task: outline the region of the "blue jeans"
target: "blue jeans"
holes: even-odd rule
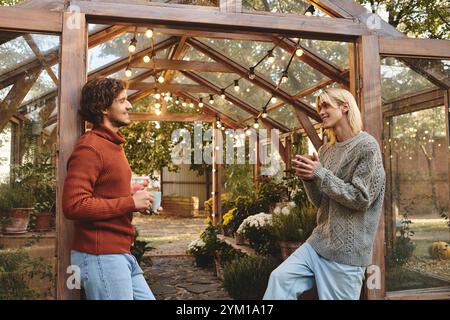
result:
[[[94,255],[73,250],[71,252],[71,264],[79,266],[81,273],[81,284],[85,291],[87,300],[156,300],[143,276],[143,272],[134,256],[130,254],[112,254]]]
[[[328,260],[318,255],[314,249],[308,243],[304,243],[301,247],[296,250],[293,254],[274,270],[271,274],[267,288],[263,299],[268,300],[295,300],[302,293],[312,288],[316,284],[318,295],[320,300],[355,300],[359,299],[363,279],[365,270],[365,267],[347,265]]]

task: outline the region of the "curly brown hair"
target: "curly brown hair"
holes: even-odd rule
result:
[[[86,83],[82,89],[82,93],[79,112],[83,119],[93,124],[97,124],[101,123],[103,119],[103,115],[102,111],[110,107],[121,92],[127,88],[127,83],[122,80],[110,78],[97,78]]]

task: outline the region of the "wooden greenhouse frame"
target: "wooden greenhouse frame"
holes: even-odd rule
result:
[[[249,11],[244,10],[240,0],[221,0],[218,7],[153,3],[143,0],[113,0],[73,1],[29,0],[12,7],[0,7],[0,29],[18,34],[29,32],[60,35],[60,51],[44,57],[38,55],[35,65],[26,65],[35,72],[25,80],[20,76],[24,70],[14,70],[14,74],[0,77],[1,88],[14,84],[9,95],[20,103],[38,76],[41,70],[59,62],[59,88],[59,92],[50,93],[49,98],[59,96],[57,147],[57,299],[78,299],[79,293],[66,287],[70,242],[73,231],[72,223],[63,217],[61,203],[61,194],[66,172],[66,164],[75,143],[83,131],[83,124],[77,112],[81,89],[87,79],[109,75],[124,69],[128,59],[117,61],[92,74],[87,73],[87,53],[90,48],[131,30],[148,27],[171,36],[155,46],[155,51],[174,47],[169,58],[156,60],[157,69],[170,70],[164,74],[166,80],[170,80],[175,69],[197,84],[183,85],[164,82],[165,89],[177,92],[180,96],[199,102],[192,94],[197,92],[220,94],[220,88],[191,71],[211,71],[237,74],[246,77],[248,69],[194,38],[210,37],[279,43],[280,47],[289,52],[295,49],[295,43],[279,36],[299,37],[310,39],[349,42],[349,70],[341,70],[306,49],[300,60],[326,75],[328,79],[294,96],[276,88],[272,83],[257,75],[251,82],[264,90],[275,93],[282,103],[290,105],[302,128],[316,148],[321,147],[322,141],[311,119],[321,122],[317,112],[299,99],[336,81],[355,95],[362,112],[365,131],[373,135],[382,147],[384,134],[381,90],[380,57],[389,56],[404,58],[450,59],[450,41],[408,38],[383,21],[379,29],[370,29],[366,23],[370,15],[365,8],[350,0],[307,0],[313,5],[331,17],[311,17],[299,15]],[[381,267],[382,280],[380,289],[365,289],[365,299],[406,298],[450,298],[450,291],[402,294],[391,296],[386,295],[384,276],[385,242],[384,213],[379,225],[374,246],[373,264]],[[153,114],[133,113],[132,120],[184,121],[204,121],[213,122],[219,114],[224,123],[231,128],[245,128],[244,124],[237,121],[205,102],[204,115],[167,115],[156,118]],[[141,81],[152,74],[151,70],[130,80],[130,89],[138,91],[129,97],[132,103],[150,95],[155,85]],[[449,111],[450,87],[427,73],[428,78],[438,83],[446,93],[430,92],[416,99],[441,99]],[[216,218],[220,217],[220,164],[213,167],[213,179],[214,211]],[[198,62],[177,60],[186,51],[186,44],[211,58],[214,62]],[[254,117],[260,112],[247,103],[227,93],[227,99]],[[290,128],[269,117],[261,120],[266,128],[277,128],[283,133],[288,133]],[[111,27],[89,36],[87,23],[107,24]],[[0,108],[10,117],[1,121],[8,121],[16,112],[18,105],[8,105],[1,103]],[[288,140],[280,153],[283,159],[288,164]],[[146,54],[145,50],[137,54],[131,65],[140,66],[138,59]],[[400,101],[389,111],[392,115],[402,109]]]

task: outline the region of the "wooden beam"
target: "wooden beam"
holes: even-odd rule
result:
[[[77,6],[95,23],[106,23],[116,22],[125,24],[150,25],[157,27],[176,26],[207,30],[216,30],[241,33],[246,32],[257,32],[273,34],[279,33],[290,35],[331,40],[350,40],[368,32],[367,26],[349,20],[324,17],[309,17],[297,15],[279,14],[268,15],[243,13],[237,14],[220,12],[219,7],[214,10],[203,11],[195,8],[183,9],[172,7],[160,7],[156,10],[148,6],[128,4],[111,4],[87,1],[71,1],[71,4]]]
[[[422,76],[435,85],[441,88],[446,89],[450,89],[450,72],[446,71],[447,67],[443,65],[441,61],[437,60],[423,60],[412,58],[402,58],[398,60],[403,62],[407,66],[417,73]]]
[[[52,80],[57,87],[59,86],[59,81],[58,79],[51,68],[50,64],[49,64],[37,45],[33,39],[30,34],[24,34],[23,37],[32,51],[45,69]]]
[[[348,19],[353,19],[353,16],[343,9],[338,6],[334,5],[333,5],[332,1],[326,0],[305,0],[310,3],[320,10],[332,17],[338,17]]]
[[[162,83],[164,84],[157,83],[138,82],[134,83],[129,83],[129,90],[140,90],[138,91],[147,90],[151,90],[156,88],[160,91],[170,91],[168,92],[184,91],[194,93],[217,93],[212,90],[200,85],[184,84],[170,84]]]
[[[61,66],[60,70],[61,84],[61,89],[58,115],[59,119],[58,128],[57,151],[57,179],[58,183],[57,194],[57,273],[57,300],[64,300],[79,299],[79,290],[69,290],[66,284],[67,277],[72,275],[67,273],[67,268],[70,264],[70,253],[73,234],[73,222],[65,219],[62,209],[62,193],[67,171],[66,170],[67,162],[79,137],[82,132],[82,122],[78,113],[79,102],[81,95],[81,90],[87,79],[87,62],[88,34],[87,23],[84,14],[66,12],[64,15],[64,28],[61,43]],[[77,19],[80,23],[79,28],[71,28],[68,22],[72,19]]]
[[[332,64],[326,61],[305,47],[300,45],[299,47],[303,50],[303,55],[299,57],[295,55],[296,58],[302,61],[323,74],[329,78],[348,87],[349,86],[349,82],[348,78],[342,76],[342,70],[341,70]],[[291,54],[297,49],[295,42],[287,38],[281,39],[278,37],[272,37],[273,42],[286,51]]]
[[[410,57],[432,59],[450,59],[450,40],[425,39],[390,37],[380,36],[379,38],[380,54],[384,56],[406,57]]]
[[[11,29],[17,31],[37,32],[42,33],[48,32],[51,33],[62,33],[62,14],[59,12],[53,12],[41,10],[21,8],[9,6],[0,6],[0,28],[5,29]]]
[[[201,30],[191,29],[179,29],[171,27],[165,28],[153,28],[154,33],[159,34],[174,36],[200,37],[211,38],[226,39],[244,41],[271,42],[271,40],[265,35],[256,34],[236,33],[230,33],[226,32]],[[138,27],[138,33],[143,33],[146,31],[147,27]],[[128,27],[128,32],[134,32],[135,28],[133,27]]]
[[[186,42],[187,38],[186,36],[182,36],[170,56],[170,60],[169,61],[173,60],[177,60],[181,58],[185,53],[187,49]],[[164,75],[165,81],[169,83],[171,82],[174,75],[174,74],[173,70],[177,70],[175,69],[169,69],[171,70],[166,71]]]
[[[240,108],[253,116],[257,117],[261,112],[245,102],[225,91],[226,100],[230,101]],[[183,74],[192,80],[212,90],[217,94],[221,94],[221,89],[207,80],[196,74],[189,72],[182,71]],[[290,130],[282,124],[274,120],[269,117],[265,119],[261,118],[262,123],[270,128],[274,128],[278,129],[284,133]]]
[[[129,59],[126,57],[112,62],[104,67],[100,69],[95,70],[90,73],[88,77],[88,80],[94,79],[98,77],[107,76],[114,73],[126,68]],[[163,50],[171,46],[176,42],[176,38],[172,37],[160,42],[153,47],[155,52]],[[151,52],[153,48],[149,48],[142,50],[133,55],[132,61],[140,61],[143,57]]]
[[[38,59],[34,59],[28,63],[4,74],[0,75],[0,90],[13,84],[19,79],[29,74],[33,74],[38,68],[39,71],[42,67],[41,63]],[[58,62],[59,48],[45,55],[45,59],[50,66]]]
[[[147,63],[138,60],[132,63],[131,62],[131,67],[136,68],[152,69],[155,68],[161,70],[169,70],[188,71],[211,72],[234,73],[226,67],[221,64],[214,62],[191,61],[181,60],[155,59],[155,66],[153,66],[153,63]],[[166,82],[170,82],[171,79],[167,77]]]
[[[220,150],[216,150],[216,146],[222,146],[222,137],[221,130],[217,128],[216,122],[213,122],[212,152],[212,189],[213,205],[212,220],[214,225],[216,225],[220,222],[222,217],[221,202],[221,198],[222,184],[221,180],[223,163],[223,148],[220,148]]]
[[[216,118],[210,115],[176,113],[168,113],[159,115],[159,116],[153,113],[145,112],[131,112],[129,113],[131,121],[153,121],[176,122],[193,122],[197,121],[208,122],[214,122]]]
[[[397,115],[423,110],[432,107],[442,105],[444,104],[445,95],[444,94],[445,90],[439,89],[429,89],[404,96],[396,99],[387,103],[383,104],[382,110],[385,117],[391,117]]]
[[[8,123],[11,117],[16,113],[18,108],[23,100],[26,96],[29,91],[38,78],[41,72],[40,70],[36,70],[35,72],[27,77],[23,77],[16,82],[7,95],[0,104],[0,116],[1,114],[0,123],[0,132],[2,132],[4,128]]]
[[[128,26],[115,25],[110,27],[109,27],[89,36],[89,39],[88,44],[89,48],[92,48],[103,43],[108,41],[125,33],[129,30]]]
[[[358,41],[360,76],[362,86],[359,98],[364,127],[364,130],[373,136],[377,141],[380,147],[383,145],[383,132],[381,103],[381,86],[380,63],[378,40],[378,36],[374,35],[364,36]],[[366,286],[364,290],[368,299],[382,299],[385,295],[385,278],[384,241],[385,237],[384,232],[384,208],[382,208],[379,224],[374,243],[372,263],[380,268],[382,277],[381,282],[381,288],[377,289],[370,289]]]

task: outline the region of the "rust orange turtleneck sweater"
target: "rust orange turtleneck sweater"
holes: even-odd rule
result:
[[[67,165],[67,175],[64,186],[62,204],[64,213],[67,218],[75,221],[74,239],[72,249],[91,254],[106,254],[129,253],[134,237],[134,230],[132,224],[132,212],[136,209],[131,193],[131,170],[122,146],[125,140],[120,133],[116,133],[104,126],[98,125],[91,131],[80,137],[70,158]]]

